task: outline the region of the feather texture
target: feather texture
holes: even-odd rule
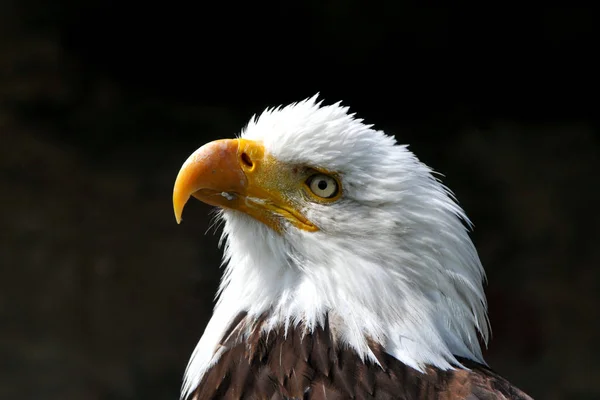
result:
[[[305,326],[298,326],[285,333],[283,329],[277,329],[267,335],[260,329],[256,329],[248,336],[242,325],[237,324],[234,333],[220,344],[226,349],[217,364],[207,371],[199,385],[190,395],[189,400],[230,399],[382,399],[418,400],[499,399],[528,400],[532,399],[485,366],[465,359],[461,362],[468,366],[470,370],[458,368],[444,371],[430,366],[423,373],[409,367],[387,354],[381,347],[372,342],[372,350],[380,361],[380,365],[361,360],[353,350],[335,345],[328,322],[309,333]],[[304,354],[311,354],[307,359]]]

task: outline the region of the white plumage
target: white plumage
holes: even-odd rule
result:
[[[280,324],[291,326],[302,322],[310,329],[322,322],[327,311],[338,342],[355,350],[361,357],[376,362],[367,344],[367,337],[380,342],[389,354],[411,367],[422,370],[426,364],[446,370],[458,364],[454,355],[484,363],[477,334],[487,343],[488,329],[485,298],[482,286],[484,273],[474,246],[468,235],[468,219],[447,189],[432,174],[431,169],[419,161],[406,146],[397,144],[395,138],[364,124],[340,104],[321,106],[316,97],[279,109],[268,110],[251,120],[240,137],[263,143],[266,152],[283,163],[307,165],[338,173],[343,186],[343,196],[336,203],[324,204],[302,200],[301,212],[320,229],[315,232],[308,232],[287,224],[281,234],[242,212],[222,209],[225,270],[213,316],[191,358],[185,376],[182,396],[187,397],[200,381],[204,372],[221,356],[217,344],[239,311],[247,311],[251,318],[270,311],[265,330]]]

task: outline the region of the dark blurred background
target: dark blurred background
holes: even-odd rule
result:
[[[210,315],[219,275],[218,233],[207,232],[210,208],[197,202],[187,208],[185,222],[178,227],[172,213],[171,190],[180,165],[191,152],[210,139],[234,136],[254,113],[320,93],[327,104],[341,100],[365,120],[407,142],[422,160],[441,172],[477,227],[473,236],[486,269],[493,337],[486,357],[492,367],[538,399],[599,399],[600,307],[598,224],[600,149],[597,121],[598,21],[589,8],[415,7],[403,2],[330,1],[189,3],[185,2],[0,0],[0,266],[0,366],[0,399],[176,399],[187,361]]]

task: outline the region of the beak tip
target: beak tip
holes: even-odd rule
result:
[[[176,195],[174,195],[173,202],[173,206],[175,219],[178,225],[179,224],[181,223],[182,217],[183,209],[187,201],[187,199],[183,200]]]

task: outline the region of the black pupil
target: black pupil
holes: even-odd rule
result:
[[[317,185],[320,190],[324,190],[326,189],[328,185],[326,181],[324,180],[320,180]]]

